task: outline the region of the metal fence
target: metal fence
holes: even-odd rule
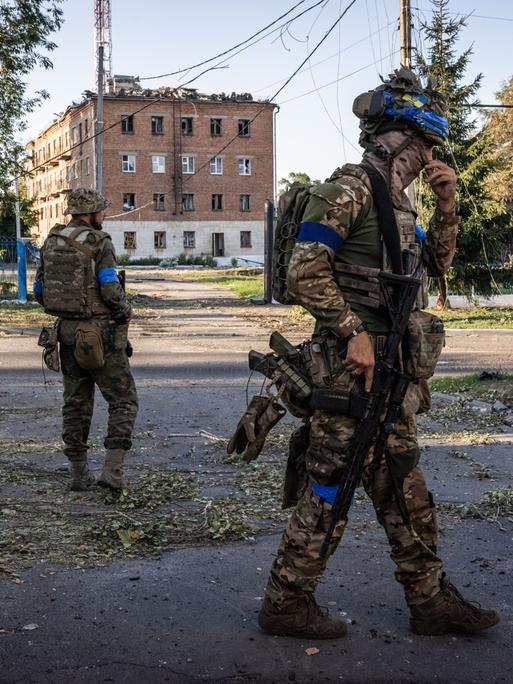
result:
[[[18,246],[20,250],[20,257],[23,257],[22,262],[22,267],[20,272],[26,283],[25,287],[21,287],[22,292],[25,291],[32,292],[35,271],[39,263],[39,248],[29,241],[25,239],[18,242],[16,238],[12,236],[0,235],[0,298],[7,298],[9,299],[18,297]]]

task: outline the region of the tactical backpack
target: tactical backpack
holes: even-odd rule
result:
[[[292,304],[293,300],[287,290],[287,273],[291,256],[305,209],[309,199],[312,185],[294,182],[288,190],[280,196],[278,206],[277,219],[273,244],[272,263],[272,297],[281,304]]]
[[[63,234],[64,225],[56,225],[51,230],[42,248],[42,254],[44,267],[43,288],[42,295],[45,312],[50,315],[71,319],[87,319],[96,314],[106,314],[110,311],[102,301],[98,291],[98,286],[95,273],[93,249],[87,245],[80,242],[76,239],[81,233],[92,230],[84,226],[78,226],[68,235]]]

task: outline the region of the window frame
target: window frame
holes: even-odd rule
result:
[[[161,212],[166,210],[165,203],[166,193],[158,192],[153,192],[153,210],[156,211]]]
[[[121,133],[124,135],[134,135],[134,115],[121,115]]]
[[[212,211],[217,212],[223,211],[224,209],[224,194],[222,193],[212,193],[211,198],[211,207]],[[216,200],[213,198],[220,198],[220,207],[215,207]]]
[[[166,159],[165,155],[157,154],[151,154],[152,173],[159,174],[166,173]],[[159,167],[157,170],[155,167],[155,159],[158,159],[162,160],[162,168]]]
[[[134,154],[123,154],[121,155],[122,163],[122,172],[125,173],[136,173],[136,155]],[[124,168],[125,164],[125,160],[128,166],[130,162],[129,158],[133,158],[133,169],[125,168],[127,169]]]
[[[252,247],[252,231],[250,230],[241,230],[240,233],[240,248],[243,249],[251,249]],[[243,236],[247,236],[248,238],[248,243],[250,244],[243,244],[244,240],[245,242],[245,237],[243,240]]]
[[[195,249],[196,247],[196,231],[183,231],[183,245],[184,249]],[[192,244],[188,244],[189,240],[189,239],[190,238],[185,236],[193,236],[190,240]]]
[[[239,176],[252,176],[252,162],[251,158],[244,157],[240,157],[238,161],[239,161]],[[248,171],[246,174],[245,170],[247,166]]]
[[[195,157],[192,155],[183,154],[181,155],[182,159],[182,174],[187,175],[194,175],[195,173]],[[192,160],[192,171],[188,170],[185,170],[184,166],[184,162],[187,160],[188,161]],[[187,166],[189,169],[189,165],[187,162]]]
[[[195,211],[195,194],[193,193],[182,193],[182,211],[188,211],[186,212]],[[185,198],[191,198],[191,206],[187,208]]]
[[[215,156],[210,158],[210,175],[216,175],[218,176],[223,175],[223,158],[219,156]]]
[[[137,248],[137,232],[135,231],[124,231],[123,234],[123,239],[124,249],[127,250],[136,250]],[[134,237],[133,238],[133,246],[128,246],[127,243],[127,239],[129,235]]]
[[[136,193],[130,192],[126,192],[128,193],[122,193],[122,207],[123,211],[132,211],[137,208],[136,199]],[[129,195],[133,196],[133,204],[128,204],[129,209],[125,207],[125,197]]]
[[[222,124],[223,120],[222,118],[215,117],[211,117],[210,120],[210,129],[211,137],[221,137],[223,133],[223,128]],[[215,132],[215,127],[217,126],[218,128],[218,132]]]
[[[159,231],[154,231],[154,249],[157,250],[163,250],[167,248],[167,231],[163,230],[157,230]],[[160,240],[157,239],[157,236],[163,237],[163,241],[162,239],[163,244],[157,244]]]
[[[238,137],[251,137],[250,127],[251,119],[239,118],[238,121]]]
[[[251,212],[251,194],[249,193],[241,193],[239,197],[239,207],[240,211],[245,213],[250,212]],[[247,198],[247,208],[244,208],[244,202],[243,198]]]
[[[189,137],[194,135],[194,126],[193,122],[195,117],[189,116],[181,116],[181,135]],[[186,127],[184,129],[184,123]]]
[[[151,135],[164,135],[164,115],[151,115]],[[160,121],[161,130],[156,130],[159,126],[156,124]]]

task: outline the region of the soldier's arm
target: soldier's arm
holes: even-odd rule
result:
[[[451,265],[456,249],[456,240],[460,218],[455,212],[444,213],[437,207],[429,225],[429,229],[425,236],[420,236],[424,241],[425,248],[424,253],[424,258],[427,268],[428,275],[432,277],[441,277],[447,272]]]
[[[107,306],[111,309],[113,316],[121,315],[129,318],[131,314],[131,308],[129,303],[119,281],[116,269],[116,260],[114,247],[110,238],[105,236],[97,247],[95,258],[95,265],[96,275],[100,288],[100,293],[103,300]]]
[[[345,301],[334,277],[333,266],[336,252],[343,249],[344,241],[355,221],[370,204],[369,193],[363,184],[351,184],[347,187],[334,183],[325,183],[315,188],[307,206],[290,262],[287,279],[288,288],[295,301],[309,311],[324,329],[328,329],[342,337],[346,337],[362,322]]]

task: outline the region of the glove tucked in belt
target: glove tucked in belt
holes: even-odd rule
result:
[[[285,408],[271,397],[256,395],[252,398],[234,433],[227,446],[227,453],[231,454],[235,451],[240,454],[245,462],[249,462],[257,458],[263,447],[268,433],[286,413]]]

